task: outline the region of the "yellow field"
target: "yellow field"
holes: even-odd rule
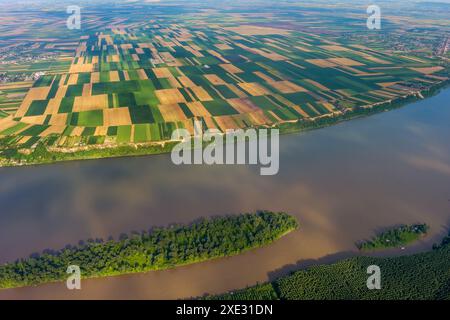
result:
[[[131,118],[129,113],[129,109],[126,107],[122,107],[120,108],[104,109],[103,112],[103,126],[110,126],[131,125],[132,123]]]
[[[178,90],[179,89],[163,89],[159,90],[156,90],[155,93],[158,98],[158,99],[163,105],[168,104],[172,104],[177,103],[186,102],[185,98],[184,97]]]
[[[108,108],[108,95],[104,94],[103,95],[83,96],[79,97],[75,97],[75,103],[74,101],[73,111],[77,112],[84,111],[100,109],[104,109]]]
[[[252,96],[260,96],[269,94],[269,90],[262,86],[261,84],[257,83],[239,83],[238,85]]]
[[[250,25],[240,25],[242,26],[232,27],[227,27],[223,29],[237,33],[241,35],[249,36],[258,35],[285,35],[290,34],[288,30],[279,29],[277,28],[265,27]]]

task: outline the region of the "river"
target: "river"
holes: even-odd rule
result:
[[[298,217],[300,228],[272,245],[237,256],[169,270],[101,279],[84,280],[80,291],[68,291],[63,283],[0,291],[0,299],[35,298],[119,298],[142,299],[183,298],[210,293],[218,293],[265,281],[299,267],[319,263],[325,263],[356,254],[355,241],[373,236],[376,231],[398,224],[424,222],[431,226],[430,235],[415,245],[383,254],[404,254],[427,250],[444,235],[450,224],[450,89],[445,89],[435,96],[393,111],[350,121],[319,130],[288,135],[280,137],[280,170],[277,176],[260,176],[258,166],[174,166],[167,155],[71,162],[49,165],[0,169],[0,262],[10,261],[47,248],[59,248],[82,239],[102,237],[178,222],[189,222],[199,217],[247,212],[263,209],[288,212]]]

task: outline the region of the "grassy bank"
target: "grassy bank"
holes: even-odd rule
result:
[[[363,257],[356,257],[348,259],[329,265],[320,265],[301,270],[280,278],[272,282],[261,284],[231,293],[215,296],[205,297],[209,299],[229,300],[238,299],[252,300],[259,299],[264,300],[271,299],[298,300],[347,299],[353,300],[366,299],[391,299],[395,300],[416,299],[430,300],[443,299],[450,299],[450,235],[444,239],[440,245],[435,245],[432,251],[413,255],[389,258]],[[376,265],[380,267],[381,273],[381,290],[369,290],[366,285],[368,276],[367,267],[371,265]]]
[[[357,247],[361,250],[365,251],[385,249],[398,247],[413,243],[421,238],[426,235],[429,229],[429,226],[425,224],[415,224],[413,225],[404,225],[387,230],[378,234],[370,240],[357,243]]]
[[[260,212],[259,213],[203,219],[186,226],[180,225],[157,229],[128,236],[123,236],[118,240],[112,240],[104,241],[100,239],[81,242],[76,246],[67,246],[63,249],[56,251],[48,250],[14,262],[0,265],[0,288],[9,288],[27,286],[66,280],[68,276],[66,270],[69,265],[76,265],[80,267],[82,278],[100,277],[167,269],[217,258],[236,255],[245,251],[267,245],[298,227],[297,221],[291,216],[284,213]]]
[[[0,140],[0,146],[9,146],[5,149],[0,149],[0,167],[13,166],[46,164],[65,161],[105,158],[137,156],[169,153],[178,142],[169,141],[157,143],[137,144],[128,144],[104,147],[94,145],[85,150],[63,151],[49,151],[47,147],[41,142],[36,148],[27,152],[21,152],[17,146],[11,145],[11,137],[5,137]],[[409,95],[409,96],[392,100],[392,101],[368,107],[358,107],[352,110],[348,110],[341,114],[336,114],[314,119],[299,120],[295,122],[289,122],[280,124],[273,127],[279,129],[281,134],[285,134],[294,133],[327,127],[341,122],[372,115],[399,108],[407,104],[420,100],[417,95]],[[423,97],[430,97],[436,94],[443,88],[447,87],[450,82],[448,81],[420,92]]]
[[[79,150],[68,152],[49,151],[45,145],[41,143],[30,153],[23,153],[16,149],[12,148],[5,150],[0,153],[0,166],[13,166],[30,165],[47,164],[59,162],[78,160],[88,160],[104,158],[124,157],[135,156],[151,155],[167,153],[171,151],[176,142],[167,142],[159,144],[125,145],[120,145],[111,147],[99,148],[94,146],[85,150]],[[4,144],[0,140],[0,145]]]

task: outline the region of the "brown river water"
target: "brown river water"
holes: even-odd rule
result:
[[[236,256],[169,270],[101,279],[82,280],[82,290],[68,291],[63,283],[0,291],[0,299],[49,298],[73,299],[86,298],[164,299],[198,296],[207,293],[220,293],[271,279],[297,268],[319,263],[327,263],[356,254],[355,241],[373,236],[375,232],[397,224],[425,222],[431,226],[430,235],[419,243],[400,251],[383,252],[382,255],[403,254],[427,250],[444,235],[450,224],[450,89],[445,89],[440,94],[393,111],[347,122],[319,130],[282,136],[280,140],[280,170],[277,176],[260,176],[257,166],[174,166],[167,155],[72,162],[32,167],[0,168],[0,263],[13,260],[47,248],[58,248],[89,238],[117,236],[121,233],[177,222],[189,222],[203,216],[234,214],[262,209],[288,212],[298,217],[301,228],[271,245]]]

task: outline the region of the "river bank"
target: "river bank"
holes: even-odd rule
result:
[[[0,167],[24,166],[50,164],[60,162],[87,160],[92,160],[104,158],[113,158],[154,155],[168,153],[172,151],[173,147],[180,142],[169,140],[165,141],[146,143],[117,145],[85,146],[59,150],[55,148],[50,149],[40,144],[32,150],[26,150],[11,156],[0,155]],[[355,109],[348,109],[343,112],[335,113],[317,118],[280,123],[270,128],[280,129],[280,134],[288,134],[301,132],[324,128],[347,121],[365,117],[383,112],[397,109],[419,100],[431,97],[447,87],[450,83],[450,79],[427,89],[413,92],[399,98],[381,103],[359,107]],[[267,126],[263,126],[260,128],[267,128]]]

